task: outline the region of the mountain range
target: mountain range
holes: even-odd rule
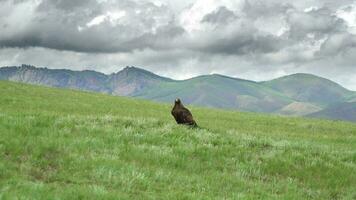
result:
[[[333,81],[324,78],[309,74],[300,73],[286,76],[268,81],[258,82],[230,77],[217,74],[199,76],[185,80],[175,80],[168,78],[159,76],[151,72],[135,67],[127,67],[120,71],[109,75],[94,71],[87,70],[83,71],[75,71],[63,69],[57,69],[39,68],[28,65],[5,67],[0,68],[0,80],[6,80],[47,86],[99,92],[120,96],[129,96],[163,102],[173,102],[178,97],[182,99],[185,104],[244,111],[271,113],[286,115],[314,117],[352,121],[356,122],[356,92],[348,90]]]

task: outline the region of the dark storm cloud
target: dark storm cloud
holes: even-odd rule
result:
[[[236,13],[225,6],[220,6],[211,12],[204,15],[200,21],[201,24],[212,23],[214,27],[200,33],[198,37],[187,34],[185,28],[176,20],[176,16],[165,6],[158,6],[149,2],[127,0],[119,1],[102,1],[90,0],[86,1],[76,0],[71,1],[61,0],[42,0],[35,8],[28,24],[23,29],[17,29],[15,24],[11,24],[11,19],[5,19],[2,24],[5,34],[0,37],[0,47],[43,47],[52,49],[94,53],[132,52],[136,50],[151,49],[155,50],[182,49],[205,52],[211,54],[234,54],[238,55],[249,54],[262,54],[281,50],[286,46],[302,40],[308,40],[309,34],[314,34],[313,37],[319,38],[345,30],[345,25],[342,19],[336,17],[329,8],[312,9],[309,13],[296,9],[291,2],[276,2],[268,3],[255,0],[245,1],[242,12]],[[270,18],[275,16],[284,18],[289,28],[284,37],[262,31],[254,23],[257,18]],[[17,5],[25,2],[16,1]]]
[[[288,43],[283,39],[269,33],[262,32],[253,25],[254,21],[245,16],[238,17],[233,11],[222,6],[214,11],[205,15],[201,22],[204,23],[209,23],[215,25],[210,32],[202,33],[202,36],[190,43],[192,43],[190,48],[193,49],[211,54],[239,55],[260,54],[277,51],[278,50]],[[258,12],[261,10],[257,9],[252,12]],[[246,5],[244,9],[246,10]]]
[[[258,54],[271,52],[279,50],[284,44],[282,40],[272,35],[268,34],[264,34],[255,29],[251,27],[245,27],[242,25],[237,25],[236,23],[235,27],[237,28],[228,34],[213,34],[208,36],[211,40],[206,39],[201,41],[191,48],[201,51],[213,54],[240,55],[253,54]]]
[[[0,37],[0,46],[7,47],[43,47],[60,50],[67,50],[81,52],[99,53],[128,52],[138,49],[143,49],[147,48],[158,49],[165,48],[164,44],[166,44],[175,37],[184,33],[184,29],[176,25],[171,14],[167,12],[165,7],[158,7],[151,3],[140,4],[129,1],[99,3],[95,1],[71,1],[57,0],[53,1],[45,0],[39,4],[33,17],[25,29],[20,31],[15,30],[7,36]],[[95,22],[95,17],[102,20]],[[151,16],[159,16],[159,20],[155,18]],[[91,20],[94,23],[90,24]],[[3,28],[8,30],[8,27]]]

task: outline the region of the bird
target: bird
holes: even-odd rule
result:
[[[186,108],[184,106],[179,98],[178,97],[175,101],[174,106],[172,109],[171,113],[175,119],[177,123],[177,124],[181,124],[188,125],[193,127],[197,127],[197,124],[193,118],[193,117],[190,111]]]

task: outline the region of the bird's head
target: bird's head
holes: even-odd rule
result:
[[[175,101],[175,104],[181,104],[181,101],[178,97]]]

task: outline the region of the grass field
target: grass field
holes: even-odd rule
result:
[[[193,129],[176,125],[170,114],[171,105],[153,103],[141,100],[90,93],[33,86],[7,82],[0,82],[0,199],[356,199],[356,124],[313,119],[293,118],[190,107],[192,112],[201,128]]]

